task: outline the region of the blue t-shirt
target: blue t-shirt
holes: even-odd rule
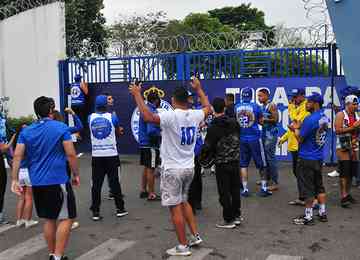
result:
[[[259,124],[259,119],[263,116],[261,107],[257,103],[243,102],[235,105],[235,112],[236,118],[240,126],[240,140],[245,142],[250,141],[254,141],[258,140],[261,136],[261,132]]]
[[[141,148],[159,148],[160,142],[160,133],[161,131],[159,126],[155,124],[145,122],[142,116],[140,114],[139,125],[139,131],[138,133],[139,137],[139,143]],[[153,104],[149,103],[147,105],[149,109],[152,113],[157,113],[157,109],[156,108]]]
[[[71,100],[71,105],[74,106],[83,106],[85,103],[85,95],[82,89],[81,88],[81,83],[77,82],[70,84]]]
[[[67,160],[63,146],[63,141],[70,141],[71,137],[68,130],[68,126],[61,122],[45,118],[47,119],[42,119],[32,124],[21,131],[18,140],[18,144],[25,144],[25,156],[29,170],[30,179],[33,186],[44,186],[49,185],[64,184],[68,182],[69,178],[67,174],[66,165]]]
[[[328,119],[322,110],[315,112],[305,118],[300,130],[300,136],[304,141],[300,144],[299,151],[299,157],[306,160],[318,160],[322,161],[324,156],[323,153],[323,149],[326,142],[328,132],[328,128],[330,123],[329,117]]]

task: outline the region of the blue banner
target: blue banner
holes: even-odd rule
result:
[[[239,101],[241,90],[246,87],[252,88],[254,93],[253,100],[258,103],[256,96],[258,90],[262,88],[266,88],[270,90],[271,96],[271,101],[278,105],[280,117],[279,116],[280,135],[286,131],[289,122],[288,115],[288,94],[292,88],[304,88],[308,96],[313,92],[317,92],[324,96],[324,107],[326,115],[331,119],[332,111],[332,98],[331,77],[304,77],[292,78],[264,78],[224,80],[206,80],[202,81],[203,86],[210,100],[216,97],[224,97],[226,93],[234,93],[237,101]],[[131,154],[138,153],[138,145],[133,133],[136,132],[137,117],[135,104],[128,90],[128,83],[119,83],[89,84],[90,93],[92,101],[95,96],[100,94],[109,93],[113,96],[115,104],[115,110],[120,119],[121,124],[125,129],[125,135],[119,138],[119,149],[122,154]],[[164,96],[162,106],[163,109],[169,109],[169,104],[171,104],[171,95],[173,87],[183,84],[190,88],[188,82],[174,81],[155,81],[142,83],[144,92],[151,87],[155,87],[163,91]],[[334,98],[334,105],[340,106],[340,90],[346,87],[346,82],[344,77],[337,77],[335,81]],[[280,160],[286,160],[290,159],[287,149],[286,142],[283,146],[277,149],[277,155]],[[326,161],[329,161],[332,147],[331,143],[335,138],[330,135],[325,149],[326,153]]]

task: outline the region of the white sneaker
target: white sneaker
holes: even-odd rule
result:
[[[244,220],[244,217],[242,216],[235,218],[234,223],[236,226],[241,225],[241,224]]]
[[[197,246],[200,245],[203,241],[199,234],[198,234],[194,236],[193,234],[189,240],[189,247]]]
[[[73,222],[72,226],[71,227],[72,230],[76,229],[80,226],[79,222]]]
[[[24,224],[25,226],[25,220],[21,219],[19,221],[18,219],[16,223],[16,227],[18,227],[18,228],[23,226]]]
[[[28,220],[26,221],[25,219],[25,228],[27,229],[37,225],[38,223],[39,225],[39,221],[32,220]]]
[[[78,155],[77,153],[77,158],[78,158],[82,157],[84,153],[79,153]]]
[[[329,177],[339,177],[340,175],[336,170],[327,174]]]
[[[179,245],[167,250],[166,253],[171,256],[189,256],[193,253],[190,250],[189,246]]]

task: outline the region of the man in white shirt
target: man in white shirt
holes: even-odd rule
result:
[[[160,151],[164,170],[161,176],[162,205],[170,208],[172,221],[175,227],[177,236],[180,244],[166,251],[170,255],[174,255],[187,256],[191,255],[190,246],[199,245],[202,241],[197,228],[197,224],[191,207],[187,200],[187,196],[194,173],[194,152],[196,137],[199,125],[211,112],[211,107],[198,79],[194,78],[190,84],[200,99],[203,110],[193,110],[188,108],[188,92],[186,88],[182,87],[175,87],[172,98],[172,105],[175,110],[166,111],[159,114],[151,113],[145,104],[141,92],[141,85],[130,85],[129,89],[135,100],[141,114],[146,122],[159,124],[162,131],[162,141]],[[188,241],[186,237],[186,232],[185,223],[186,221],[192,234],[192,238]]]

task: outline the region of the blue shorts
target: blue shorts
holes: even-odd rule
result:
[[[240,141],[240,168],[246,168],[250,165],[249,164],[252,157],[254,161],[257,169],[264,169],[266,166],[266,159],[263,144],[261,139],[253,141]]]

